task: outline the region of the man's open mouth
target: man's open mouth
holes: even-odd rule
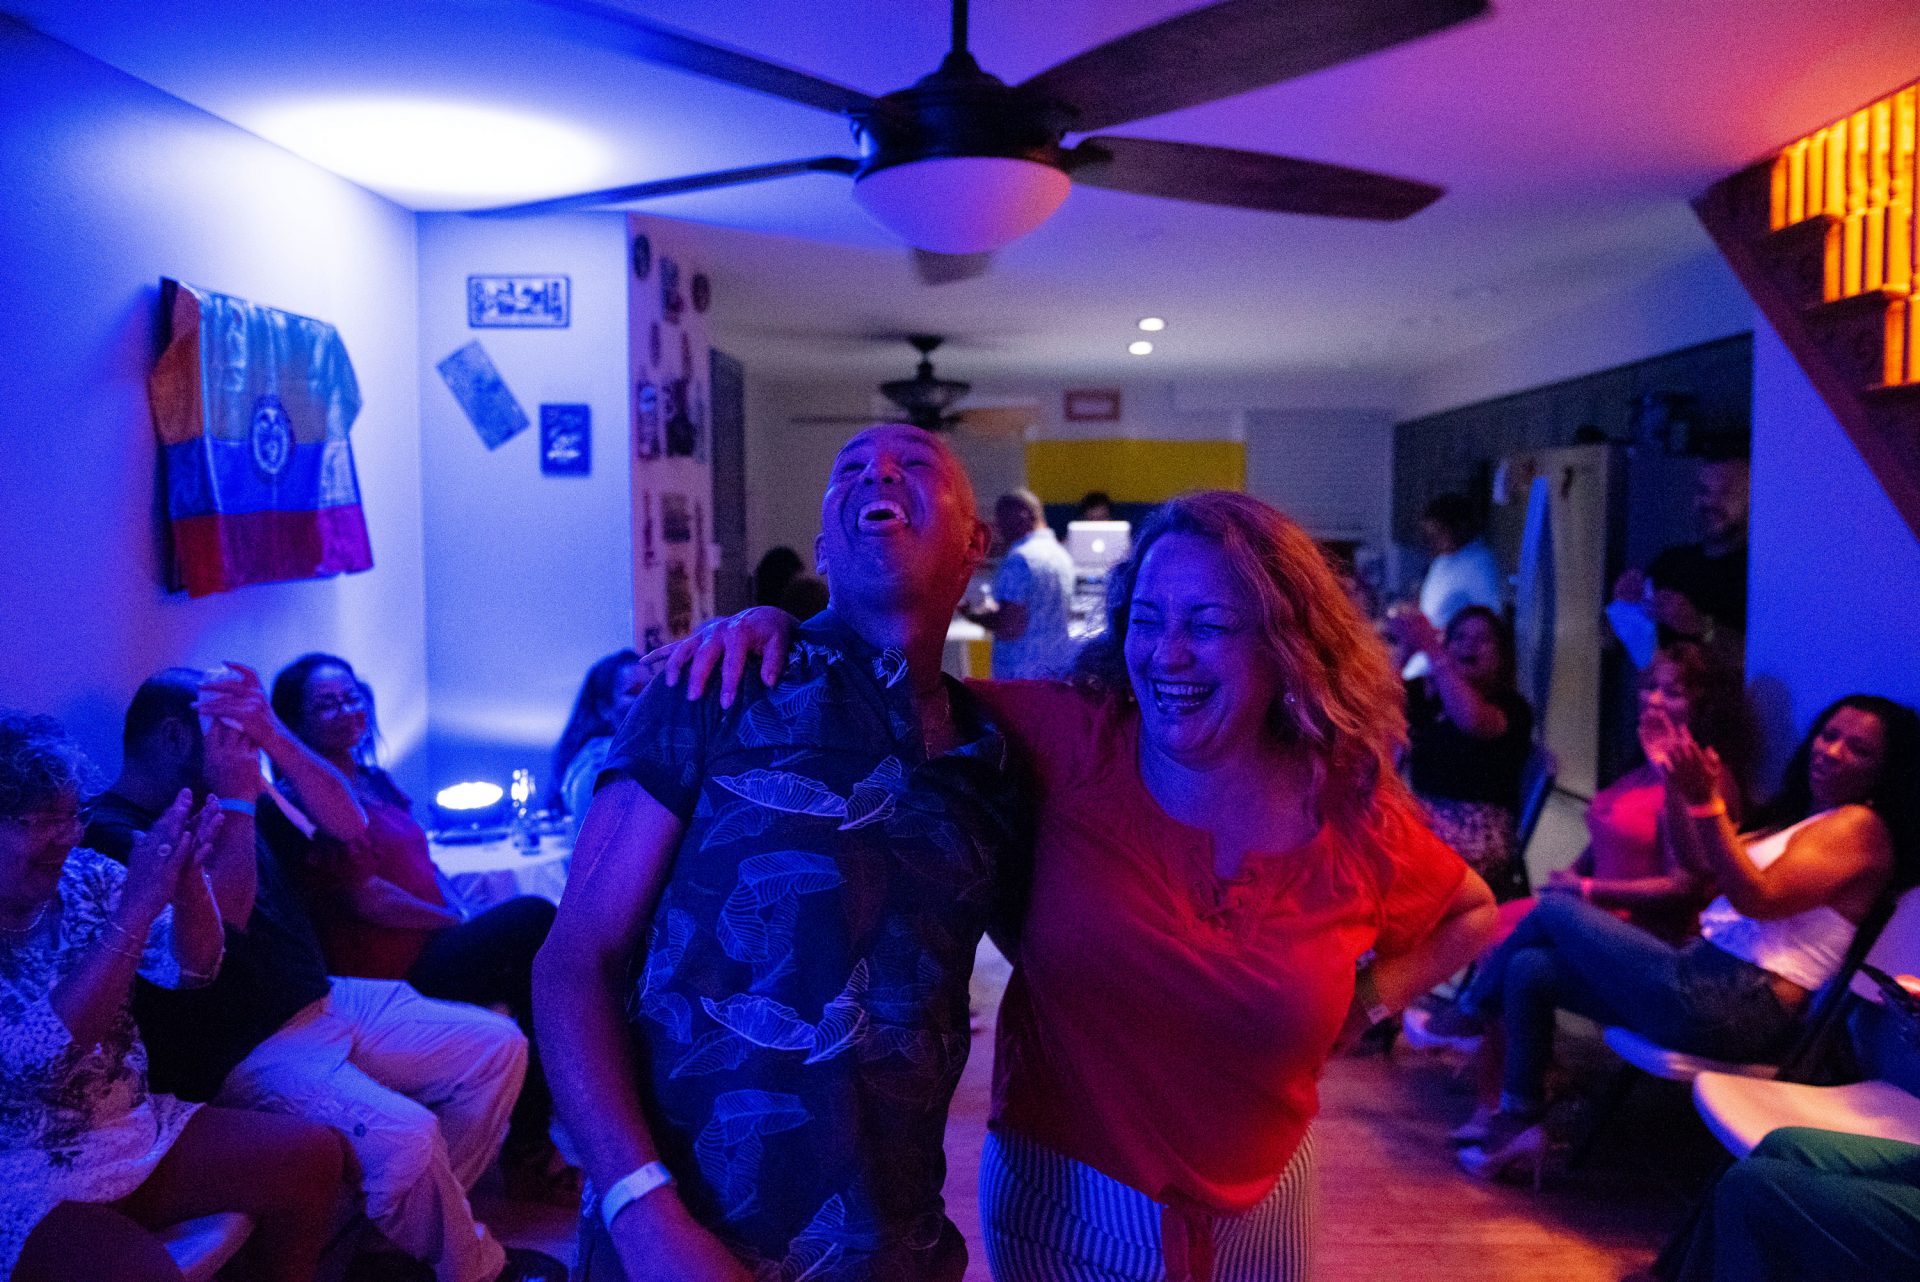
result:
[[[878,533],[907,528],[911,525],[905,506],[894,499],[876,499],[868,502],[859,509],[857,523],[859,530],[865,533]]]

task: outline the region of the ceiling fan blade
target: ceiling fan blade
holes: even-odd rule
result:
[[[1235,95],[1359,57],[1484,14],[1488,0],[1221,0],[1092,48],[1037,75],[1022,86],[1078,111],[1073,132],[1098,130]]]
[[[922,283],[933,286],[959,282],[979,277],[989,270],[992,260],[992,253],[956,254],[945,254],[914,248],[911,252],[915,272]]]
[[[1088,140],[1066,155],[1076,183],[1141,194],[1263,211],[1389,221],[1407,218],[1437,200],[1446,190],[1434,185],[1331,164],[1213,146],[1103,135]]]
[[[748,54],[704,41],[657,24],[621,6],[585,0],[539,0],[544,6],[591,25],[589,36],[595,43],[617,47],[644,59],[826,111],[843,114],[871,109],[875,100],[868,94]]]
[[[864,416],[838,415],[801,415],[789,416],[787,421],[794,425],[834,425],[838,426],[859,425],[868,425],[886,420],[884,415],[869,414]]]
[[[486,216],[513,216],[559,212],[572,209],[630,202],[769,180],[808,173],[834,173],[850,175],[857,171],[858,162],[844,157],[825,156],[645,182],[470,212]]]

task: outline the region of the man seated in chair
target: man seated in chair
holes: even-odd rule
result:
[[[174,667],[143,682],[125,715],[123,771],[92,808],[85,844],[121,861],[183,787],[224,812],[207,873],[226,931],[225,962],[211,985],[179,993],[142,986],[135,995],[135,1014],[148,1047],[155,1087],[191,1100],[288,1113],[332,1126],[345,1138],[360,1169],[367,1216],[394,1245],[431,1265],[438,1282],[510,1282],[565,1278],[557,1261],[534,1252],[505,1251],[472,1216],[466,1193],[498,1154],[526,1067],[527,1043],[510,1019],[476,1007],[428,1000],[403,983],[327,976],[320,945],[281,860],[301,857],[306,839],[266,795],[258,754],[264,750],[282,772],[296,779],[313,823],[333,837],[350,841],[366,821],[340,774],[305,747],[275,717],[257,678],[248,669],[214,676]]]

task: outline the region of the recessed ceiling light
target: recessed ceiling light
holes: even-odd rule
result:
[[[1163,330],[1166,326],[1165,319],[1155,316],[1142,317],[1138,322],[1138,329],[1147,332],[1157,332]]]
[[[1136,356],[1148,356],[1155,350],[1152,342],[1143,339],[1131,342],[1128,347],[1129,353]]]

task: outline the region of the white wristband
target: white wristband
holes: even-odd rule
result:
[[[611,1185],[601,1198],[600,1213],[603,1222],[610,1230],[616,1216],[634,1202],[661,1187],[673,1183],[674,1179],[662,1162],[654,1161],[642,1166]]]

